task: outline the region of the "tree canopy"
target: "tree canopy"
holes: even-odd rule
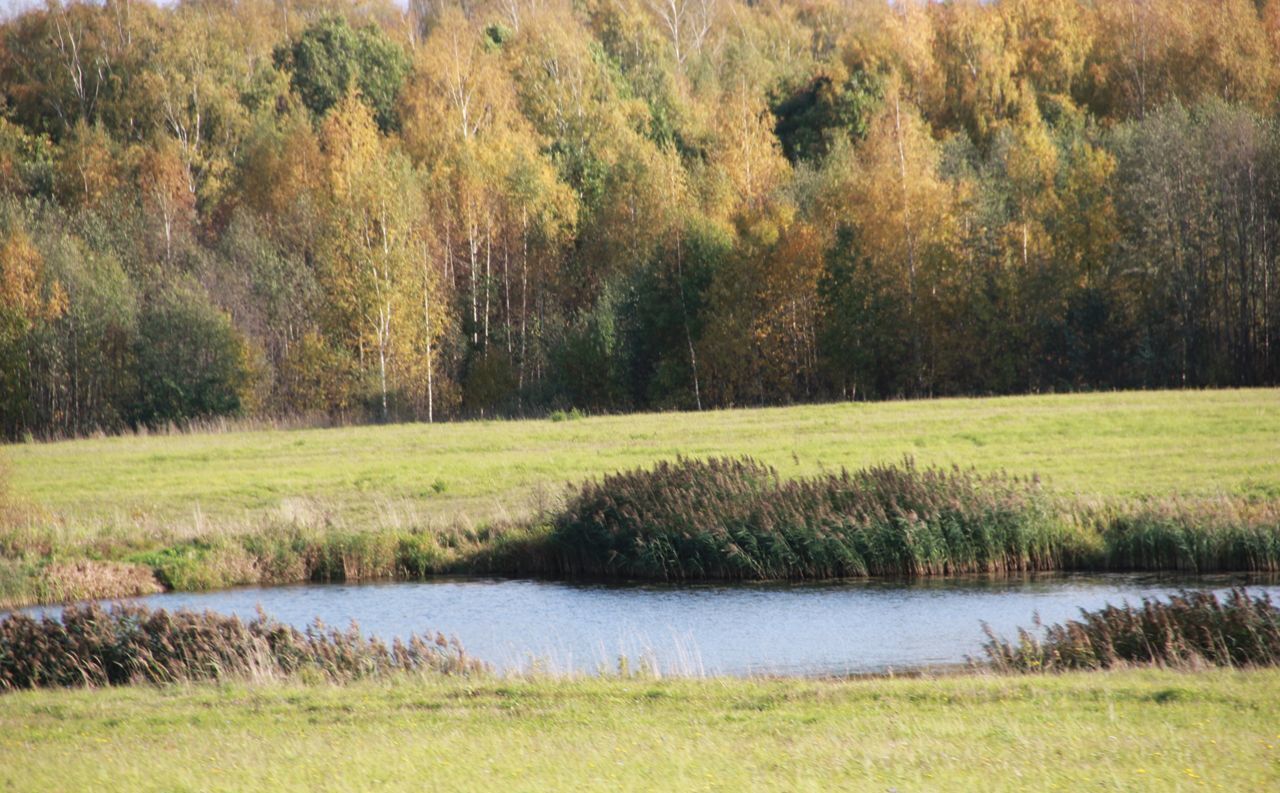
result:
[[[586,410],[686,409],[810,400],[1115,388],[1247,385],[1280,383],[1280,0],[410,0],[57,0],[0,18],[0,433],[52,436],[225,415],[322,414],[342,420],[399,420]]]

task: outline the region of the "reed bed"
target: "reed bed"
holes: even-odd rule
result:
[[[1280,665],[1280,611],[1267,594],[1252,596],[1238,587],[1221,599],[1211,592],[1184,592],[1167,600],[1144,599],[1141,605],[1107,606],[1097,611],[1082,611],[1080,619],[1043,628],[1043,639],[1036,632],[1020,629],[1016,643],[995,635],[989,627],[984,625],[989,641],[983,646],[990,665],[1000,672],[1048,672],[1083,669],[1091,670],[1130,666],[1155,666],[1179,668],[1269,666]]]
[[[141,606],[119,605],[108,608],[92,604],[64,609],[60,619],[35,619],[19,613],[0,619],[0,690],[219,680],[299,677],[308,681],[343,682],[404,672],[467,674],[482,671],[484,665],[468,657],[459,642],[439,634],[394,641],[390,646],[375,637],[364,637],[354,624],[347,630],[330,630],[317,621],[304,632],[274,621],[261,613],[251,621],[209,613],[153,611]]]
[[[587,482],[555,518],[550,539],[561,573],[664,579],[809,579],[879,575],[939,575],[984,572],[1023,572],[1077,567],[1098,554],[1095,539],[1078,526],[1057,518],[1038,481],[999,474],[985,475],[957,468],[917,467],[913,461],[784,481],[775,470],[750,458],[680,459]]]
[[[1103,540],[1106,567],[1121,570],[1202,572],[1231,571],[1280,572],[1280,501],[1217,497],[1192,500],[1169,498],[1100,510],[1091,518]]]

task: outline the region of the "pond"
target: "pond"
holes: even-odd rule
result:
[[[276,619],[302,628],[318,617],[331,627],[346,627],[354,619],[365,633],[385,638],[437,631],[457,637],[469,653],[506,672],[541,668],[551,672],[617,670],[620,655],[634,668],[644,662],[666,674],[724,674],[835,675],[944,667],[982,656],[982,621],[1011,638],[1019,626],[1030,627],[1036,612],[1047,624],[1076,617],[1079,610],[1167,595],[1188,588],[1224,589],[1247,584],[1254,595],[1266,591],[1280,601],[1280,583],[1274,577],[1218,576],[1201,577],[1135,574],[1055,574],[1022,577],[972,577],[905,581],[876,579],[809,584],[718,584],[690,585],[612,584],[468,578],[410,582],[244,588],[203,593],[170,593],[134,599],[153,608],[206,610],[252,618],[259,606]],[[30,614],[57,613],[58,608],[26,609]]]

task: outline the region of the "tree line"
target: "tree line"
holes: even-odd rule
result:
[[[0,430],[6,437],[60,436],[224,415],[318,415],[349,421],[530,414],[569,406],[592,410],[685,409],[822,400],[1119,388],[1275,384],[1280,377],[1280,150],[1275,99],[1280,82],[1280,0],[410,0],[406,7],[386,0],[53,0],[0,22]]]

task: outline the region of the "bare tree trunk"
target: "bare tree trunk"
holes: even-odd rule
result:
[[[505,340],[508,358],[512,355],[513,350],[512,329],[511,304],[510,273],[510,247],[504,234],[502,247],[503,251],[503,268],[504,312],[504,326]]]
[[[483,338],[483,346],[487,350],[490,334],[490,309],[491,279],[492,243],[492,215],[487,213],[485,246],[486,250],[485,254],[484,293]]]
[[[695,399],[695,404],[698,411],[702,411],[696,353],[692,340],[683,280],[682,259],[682,236],[677,232],[676,246],[677,282],[680,299],[683,324],[689,356]]]
[[[390,313],[390,305],[380,308],[380,322],[378,343],[379,347],[379,357],[381,401],[382,421],[386,421],[388,417],[387,380],[386,371],[386,347],[389,333]]]
[[[479,346],[479,328],[477,268],[478,264],[479,248],[478,231],[473,218],[468,220],[468,239],[470,263],[470,293],[472,324],[472,346]]]
[[[521,309],[520,326],[520,359],[518,383],[518,391],[523,394],[525,382],[527,351],[527,299],[528,253],[528,220],[527,209],[522,208],[522,243],[521,266],[521,288],[520,305]]]
[[[907,166],[901,121],[900,98],[895,90],[894,97],[894,130],[899,162],[902,193],[902,202],[904,240],[906,244],[908,265],[908,315],[910,319],[911,348],[913,377],[916,381],[916,389],[920,388],[921,366],[920,368],[919,328],[915,326],[916,310],[916,248],[911,219],[911,208],[907,176]]]
[[[426,343],[426,363],[427,401],[428,423],[433,423],[433,333],[431,325],[430,300],[430,286],[424,272],[423,301],[424,320]]]

